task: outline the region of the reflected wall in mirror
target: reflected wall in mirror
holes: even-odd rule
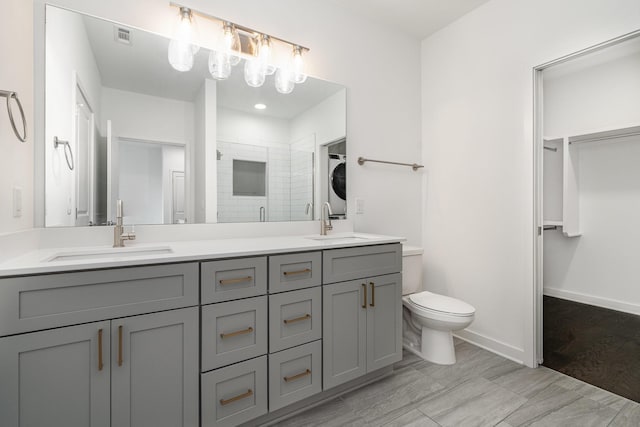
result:
[[[343,86],[311,77],[289,94],[278,94],[271,75],[261,88],[248,87],[243,78],[244,59],[234,68],[229,79],[221,81],[213,80],[208,69],[209,50],[201,48],[195,57],[193,69],[178,73],[167,60],[168,39],[148,32],[47,5],[45,68],[45,211],[44,225],[49,226],[108,225],[114,223],[116,199],[124,202],[125,224],[150,224],[312,220],[318,218],[321,204],[329,200],[339,216],[345,209],[331,193],[334,148],[342,146],[341,159],[344,163],[346,127],[346,92]],[[67,144],[53,144],[56,137]]]

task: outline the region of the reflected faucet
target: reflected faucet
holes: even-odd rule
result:
[[[311,213],[313,218],[313,213],[312,208],[313,210],[313,203],[308,202],[305,206],[305,215],[307,215],[307,216]]]
[[[135,240],[136,238],[135,232],[133,230],[128,233],[124,233],[123,218],[123,200],[118,199],[116,203],[116,224],[114,228],[114,242],[113,247],[124,247],[124,241],[129,240]]]
[[[321,228],[320,235],[327,235],[327,231],[329,231],[333,229],[330,216],[333,215],[329,202],[325,202],[322,206],[321,213]]]

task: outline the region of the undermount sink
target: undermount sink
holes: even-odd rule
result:
[[[56,254],[45,260],[46,262],[67,261],[83,260],[120,258],[133,257],[168,254],[174,253],[170,247],[164,247],[136,248],[108,248],[94,251],[84,252],[78,250],[76,251],[63,252]]]
[[[342,234],[328,235],[322,235],[306,236],[305,238],[312,240],[333,242],[349,240],[350,241],[356,241],[369,240],[372,238],[367,236],[359,234],[353,233],[340,233]]]

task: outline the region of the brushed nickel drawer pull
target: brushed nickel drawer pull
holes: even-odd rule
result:
[[[285,276],[292,275],[298,275],[302,274],[311,273],[312,271],[313,270],[309,268],[305,268],[305,269],[293,271],[287,271],[283,272],[284,277]]]
[[[311,319],[312,316],[310,314],[306,314],[304,315],[296,318],[290,319],[286,319],[282,321],[286,324],[288,324],[306,320],[309,319]]]
[[[245,277],[229,279],[223,279],[219,280],[219,284],[223,286],[226,285],[239,283],[248,282],[252,280],[254,278],[251,276],[247,276]]]
[[[361,307],[366,309],[367,303],[367,293],[366,284],[364,283],[362,283],[363,295],[363,303]]]
[[[373,307],[375,307],[375,286],[374,282],[370,282],[371,292],[372,293],[370,306]]]
[[[98,330],[98,370],[101,371],[103,370],[103,330],[102,328]]]
[[[289,377],[285,377],[283,378],[285,382],[291,382],[309,375],[311,375],[311,370],[309,369],[307,369],[303,372]]]
[[[221,333],[220,335],[222,339],[250,333],[254,331],[253,327],[248,327],[248,328],[229,333]]]
[[[121,325],[119,326],[118,327],[118,361],[117,359],[118,366],[122,366],[123,362],[123,326]]]
[[[253,391],[249,388],[248,391],[244,393],[228,399],[220,399],[220,404],[223,406],[251,396],[253,395]]]

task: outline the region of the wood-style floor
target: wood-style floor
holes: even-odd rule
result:
[[[456,341],[457,364],[449,366],[435,365],[406,352],[403,360],[397,364],[393,375],[316,407],[278,424],[285,427],[316,426],[328,427],[337,426],[449,426],[453,427],[478,426],[514,427],[519,426],[640,426],[640,404],[584,383],[544,367],[531,369],[464,342]]]
[[[640,403],[640,316],[574,302],[552,297],[545,296],[543,304],[544,326],[543,330],[544,365],[550,368]]]

